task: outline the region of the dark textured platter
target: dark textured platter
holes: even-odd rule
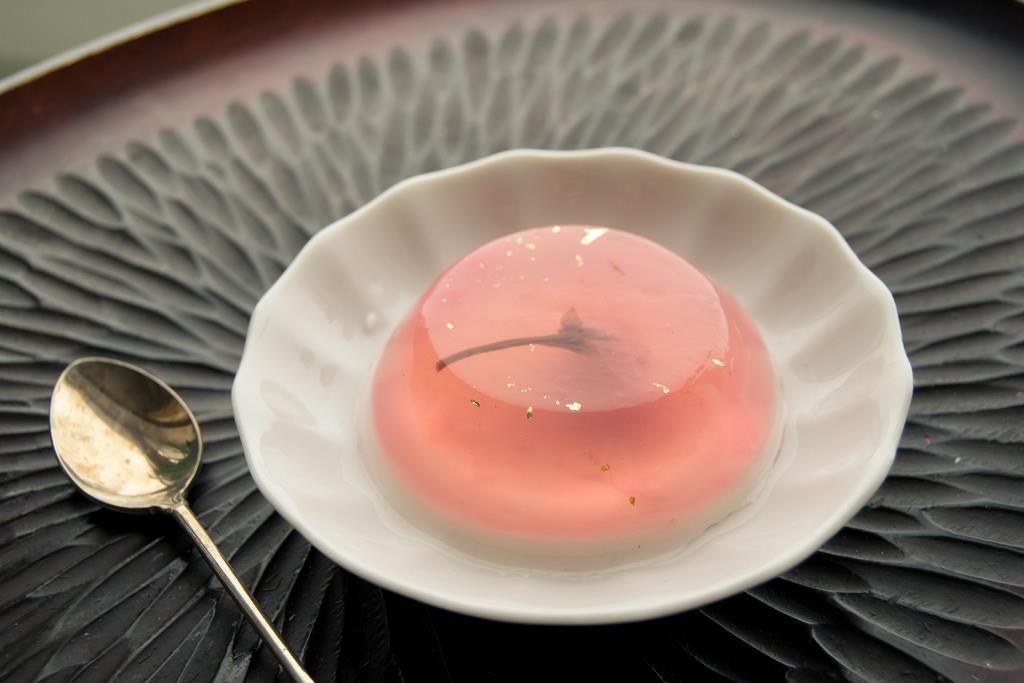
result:
[[[629,4],[582,0],[562,3],[436,2],[353,3],[252,1],[144,35],[0,92],[0,681],[270,680],[277,667],[180,532],[159,517],[125,517],[105,512],[72,491],[52,456],[46,431],[50,385],[65,362],[88,352],[127,358],[162,374],[199,409],[209,454],[192,497],[195,509],[317,680],[502,681],[1024,681],[1024,140],[1024,43],[1024,6],[1016,2],[676,2]],[[485,622],[426,607],[353,578],[317,553],[268,506],[247,474],[227,398],[252,306],[310,235],[402,178],[514,147],[576,148],[630,145],[681,160],[731,167],[830,219],[896,296],[916,377],[916,394],[894,471],[867,508],[809,561],[777,580],[704,609],[649,623],[597,628],[537,628]]]

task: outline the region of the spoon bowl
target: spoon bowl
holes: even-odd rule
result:
[[[62,468],[81,490],[96,501],[119,510],[133,512],[168,510],[182,501],[198,470],[203,448],[197,421],[180,397],[169,386],[148,372],[118,361],[86,357],[73,363],[60,375],[53,393],[50,416],[54,447]]]

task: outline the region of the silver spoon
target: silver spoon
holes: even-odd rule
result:
[[[82,358],[70,364],[59,377],[51,399],[50,422],[52,441],[60,464],[76,486],[88,496],[113,509],[128,512],[161,511],[173,514],[192,538],[226,588],[286,670],[296,681],[312,683],[312,680],[267,619],[188,506],[185,495],[199,467],[203,447],[197,421],[182,399],[167,384],[141,369],[122,362],[98,358]]]

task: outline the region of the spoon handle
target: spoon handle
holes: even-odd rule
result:
[[[314,683],[272,625],[263,614],[247,590],[191,510],[185,502],[180,502],[171,507],[171,511],[195,542],[223,584],[252,623],[256,630],[290,676],[299,683]]]

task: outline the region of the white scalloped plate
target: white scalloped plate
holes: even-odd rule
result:
[[[909,406],[912,378],[892,297],[884,285],[863,266],[831,224],[732,172],[677,163],[635,150],[609,149],[578,152],[514,151],[406,181],[315,236],[255,308],[233,393],[236,418],[250,469],[264,496],[316,547],[345,568],[388,589],[451,610],[496,619],[536,623],[602,623],[650,618],[706,604],[767,580],[801,562],[849,520],[879,486],[890,467]],[[446,266],[483,243],[519,229],[561,223],[605,225],[639,233],[679,253],[731,290],[758,322],[781,377],[786,411],[782,449],[754,502],[683,547],[598,566],[557,566],[514,557],[498,558],[463,541],[453,543],[399,512],[370,471],[374,455],[367,429],[367,404],[373,367],[395,325]]]

